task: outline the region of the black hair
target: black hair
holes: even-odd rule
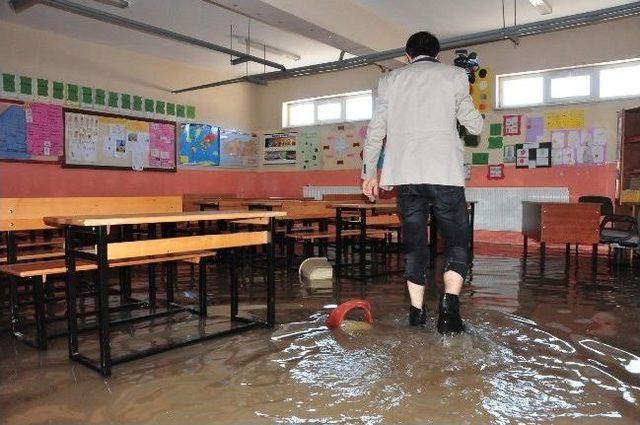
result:
[[[440,51],[440,44],[438,39],[432,34],[426,31],[422,31],[411,35],[407,41],[405,49],[406,52],[412,59],[421,55],[426,55],[435,58]]]

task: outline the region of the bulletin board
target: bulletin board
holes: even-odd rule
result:
[[[176,171],[176,130],[175,123],[167,121],[156,121],[110,114],[94,113],[76,110],[65,110],[64,119],[64,167],[75,167],[130,169],[138,171]]]
[[[28,161],[58,161],[63,153],[63,111],[61,106],[34,102],[6,101],[0,99],[0,159],[5,160]]]

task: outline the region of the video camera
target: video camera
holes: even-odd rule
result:
[[[477,53],[473,52],[469,53],[466,49],[461,49],[454,51],[457,55],[453,62],[454,66],[462,68],[466,71],[470,85],[474,83],[476,78],[475,74],[479,67],[479,63]]]

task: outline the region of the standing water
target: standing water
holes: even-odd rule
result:
[[[337,294],[325,284],[278,283],[278,327],[272,330],[258,330],[173,351],[115,367],[109,380],[67,360],[65,338],[52,341],[49,351],[42,355],[3,335],[0,339],[0,423],[5,424],[199,424],[210,423],[421,424],[640,423],[640,300],[640,279],[632,268],[611,268],[603,257],[595,272],[588,258],[574,258],[568,267],[563,256],[548,255],[542,265],[534,255],[525,264],[518,253],[486,248],[475,257],[473,278],[462,297],[462,314],[468,326],[465,335],[444,338],[435,331],[439,283],[429,286],[429,319],[426,328],[408,328],[407,319],[408,302],[400,275],[366,284],[344,282],[340,299],[364,298],[371,302],[374,319],[373,327],[347,320],[342,329],[330,331],[323,325]],[[138,323],[127,334],[157,338],[161,331]],[[228,290],[224,286],[213,288],[212,298],[223,297]],[[114,339],[114,350],[127,348],[127,339]],[[189,332],[189,327],[177,319],[171,329]],[[194,290],[181,283],[182,296],[191,297]],[[263,296],[256,290],[255,303]]]

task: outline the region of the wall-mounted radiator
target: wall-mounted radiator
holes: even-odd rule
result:
[[[475,187],[466,189],[466,196],[468,201],[477,201],[475,213],[475,230],[521,231],[522,219],[522,201],[569,202],[569,190],[565,187],[513,187],[487,188]],[[323,194],[360,194],[362,189],[358,186],[305,186],[303,190],[303,196],[321,200]]]

